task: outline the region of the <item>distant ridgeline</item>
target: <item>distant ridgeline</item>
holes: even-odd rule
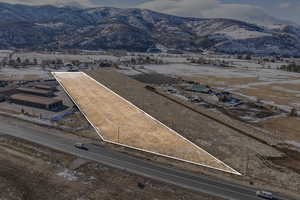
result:
[[[281,66],[280,69],[285,71],[292,72],[300,73],[300,64],[292,63],[293,64],[283,65]]]
[[[206,51],[228,54],[252,55],[263,56],[300,57],[300,26],[292,25],[278,25],[277,28],[271,27],[267,27],[230,19],[224,19],[192,18],[169,15],[148,10],[135,8],[125,9],[106,7],[83,9],[67,7],[43,6],[34,6],[16,5],[0,3],[0,49],[16,49],[45,50],[49,51],[69,49],[76,49],[96,51],[103,50],[123,50],[135,52],[145,52],[152,53],[165,52],[178,54],[184,52],[191,52],[202,53]]]

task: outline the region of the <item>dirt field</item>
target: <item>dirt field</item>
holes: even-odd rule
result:
[[[213,155],[220,158],[235,169],[241,172],[257,184],[268,185],[274,189],[274,186],[282,188],[286,191],[290,190],[297,191],[300,186],[300,176],[292,170],[286,168],[282,168],[276,164],[265,160],[267,158],[285,158],[271,145],[267,145],[237,132],[223,125],[194,112],[184,107],[157,94],[145,89],[145,85],[113,70],[104,70],[88,71],[87,73],[94,78],[139,107],[165,124],[175,130],[188,139],[209,152]],[[272,138],[273,136],[259,130],[251,128],[240,122],[234,121],[220,113],[199,108],[204,112],[225,121],[238,127],[242,127],[246,131],[252,132],[256,135],[262,138]],[[167,164],[171,164],[177,167],[200,173],[204,172],[207,173],[207,170],[191,165],[184,164],[183,162],[177,163],[162,158],[152,159],[152,157],[145,157],[155,161]],[[127,152],[127,149],[119,150]],[[224,177],[223,173],[220,177]],[[214,174],[209,172],[208,174]]]
[[[55,73],[54,75],[72,97],[94,126],[99,130],[99,134],[106,140],[136,148],[165,155],[211,167],[234,173],[237,172],[216,159],[205,151],[181,137],[171,130],[154,120],[138,109],[96,82],[83,73]]]
[[[167,199],[189,199],[194,200],[198,199],[205,200],[214,200],[218,199],[204,194],[196,193],[187,190],[134,175],[118,170],[113,169],[97,163],[89,162],[39,146],[13,138],[6,138],[0,137],[0,200],[36,200],[40,199],[47,200],[96,200],[100,199],[107,200],[134,199],[140,200]]]

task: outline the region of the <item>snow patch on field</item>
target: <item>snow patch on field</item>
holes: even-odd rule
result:
[[[263,37],[272,36],[272,34],[268,33],[260,32],[256,31],[252,31],[232,26],[216,33],[223,34],[224,34],[232,39],[247,39]]]
[[[277,82],[288,83],[292,83],[296,84],[300,83],[300,80],[294,80],[300,78],[300,74],[282,71],[283,70],[271,69],[273,68],[268,69],[258,64],[249,62],[238,62],[232,61],[234,67],[229,68],[219,67],[211,65],[200,65],[184,63],[157,65],[146,65],[143,67],[147,70],[154,71],[158,73],[169,75],[186,76],[194,76],[192,77],[201,76],[212,76],[228,78],[256,78],[265,83],[254,83],[257,84],[271,84]]]
[[[77,181],[79,177],[78,178],[78,173],[71,171],[67,169],[66,168],[63,172],[57,173],[58,176],[63,177],[63,178],[68,180],[69,181]]]
[[[300,152],[300,142],[292,141],[286,141],[286,143],[292,145],[296,147],[295,150],[298,150],[296,151]]]
[[[44,24],[40,23],[36,23],[36,25],[45,27],[54,28],[59,28],[65,25],[63,24],[65,23],[48,23]]]

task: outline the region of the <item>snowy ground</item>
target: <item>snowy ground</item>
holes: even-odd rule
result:
[[[144,55],[145,56],[154,56],[169,64],[136,66],[135,69],[131,67],[119,66],[122,68],[121,72],[130,75],[136,75],[142,73],[151,73],[155,72],[167,75],[183,77],[197,78],[199,81],[209,85],[216,86],[220,88],[255,99],[259,98],[271,104],[277,104],[288,109],[292,107],[300,108],[300,88],[288,87],[287,84],[294,85],[300,85],[300,73],[291,73],[280,70],[277,68],[287,63],[281,62],[266,62],[260,65],[257,60],[241,60],[234,58],[229,58],[228,56],[208,55],[204,59],[213,60],[223,60],[230,63],[231,68],[226,68],[209,65],[190,64],[186,58],[197,57],[195,54],[185,55],[155,54],[151,55],[147,54],[127,53],[127,56],[119,57],[107,54],[97,55],[76,55],[53,53],[49,54],[30,52],[28,53],[16,53],[11,55],[15,60],[18,56],[23,60],[27,58],[31,60],[35,58],[40,62],[41,60],[54,59],[62,59],[66,63],[73,61],[71,60],[90,61],[105,59],[113,61],[129,60],[133,57]],[[24,68],[20,69],[6,68],[0,68],[0,79],[16,79],[45,78],[49,77],[49,71],[53,70],[51,69],[43,71],[38,67],[34,68]],[[279,92],[288,93],[294,97],[288,104],[283,104],[269,98],[265,99],[260,96],[253,95],[253,92],[243,91],[247,89],[256,90],[266,86],[270,86],[273,92]],[[9,55],[10,51],[0,51],[0,58],[2,58]],[[286,84],[285,86],[277,84]]]
[[[288,81],[292,79],[300,78],[300,74],[281,71],[282,70],[264,68],[260,65],[253,63],[243,63],[243,65],[241,66],[236,65],[236,67],[230,68],[225,68],[213,66],[204,65],[188,64],[179,64],[157,65],[144,65],[145,69],[155,71],[159,73],[166,74],[181,76],[202,76],[204,75],[221,77],[228,78],[244,78],[253,77],[257,78],[262,81],[267,81],[271,82],[278,81]]]
[[[46,71],[41,70],[41,68],[39,67],[21,68],[18,69],[10,67],[6,67],[4,68],[0,68],[0,79],[3,80],[25,80],[29,79],[33,80],[38,79],[48,79],[49,77],[49,73]]]

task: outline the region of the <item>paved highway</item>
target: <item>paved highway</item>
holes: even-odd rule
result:
[[[256,190],[254,189],[220,180],[188,173],[184,171],[171,168],[140,159],[134,157],[123,153],[116,152],[99,145],[88,144],[89,151],[81,150],[74,148],[73,144],[80,141],[78,141],[51,134],[46,131],[38,131],[27,126],[23,125],[17,125],[1,119],[3,117],[0,117],[0,135],[9,135],[24,139],[38,144],[83,158],[101,163],[113,167],[136,174],[144,176],[169,183],[195,191],[201,192],[231,200],[260,200],[255,194]]]

